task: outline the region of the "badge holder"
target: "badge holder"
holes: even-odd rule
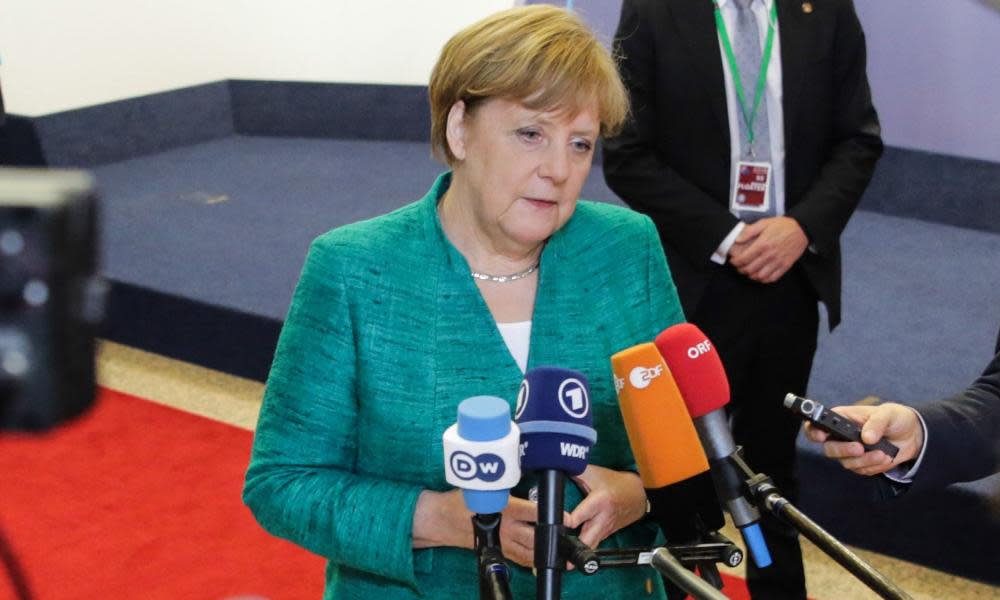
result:
[[[770,182],[772,174],[772,166],[770,162],[758,162],[752,161],[752,154],[751,159],[739,161],[736,166],[735,183],[731,200],[731,210],[737,213],[752,212],[767,214],[771,209]]]

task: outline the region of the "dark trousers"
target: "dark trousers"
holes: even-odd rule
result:
[[[786,393],[805,394],[815,352],[818,329],[817,297],[799,269],[794,267],[779,281],[768,285],[755,283],[728,266],[718,270],[700,303],[688,318],[706,333],[719,352],[731,386],[730,418],[735,442],[743,447],[747,464],[756,472],[768,474],[791,502],[797,502],[798,483],[795,471],[795,441],[802,422],[782,405]],[[765,514],[761,525],[774,562],[767,569],[757,569],[749,557],[746,562],[748,587],[754,600],[806,599],[805,581],[797,532]]]

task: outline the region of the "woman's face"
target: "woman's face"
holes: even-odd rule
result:
[[[519,102],[501,98],[485,100],[469,113],[463,102],[456,103],[449,116],[449,142],[458,161],[454,166],[453,186],[472,212],[478,228],[496,242],[530,248],[544,241],[569,220],[589,171],[600,124],[595,103],[585,105],[575,116],[563,112],[531,110]]]

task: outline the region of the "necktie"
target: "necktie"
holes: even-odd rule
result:
[[[762,49],[756,17],[751,10],[751,5],[757,0],[733,0],[736,10],[736,19],[732,39],[733,49],[747,106],[743,107],[748,116],[752,108],[762,62]],[[756,162],[769,162],[771,157],[768,114],[766,98],[762,98],[753,121],[754,136],[753,157],[749,157],[750,144],[746,120],[741,111],[737,111],[740,137],[741,159]],[[766,213],[758,211],[740,211],[739,218],[749,223],[764,217],[775,216],[775,187],[772,169],[769,191],[769,209]],[[735,187],[735,176],[732,186]]]

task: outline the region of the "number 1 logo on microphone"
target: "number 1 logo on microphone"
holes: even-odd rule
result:
[[[560,386],[558,392],[559,401],[561,406],[566,413],[573,418],[578,419],[584,419],[589,413],[589,398],[586,386],[580,381],[574,378],[570,378],[563,381]]]

